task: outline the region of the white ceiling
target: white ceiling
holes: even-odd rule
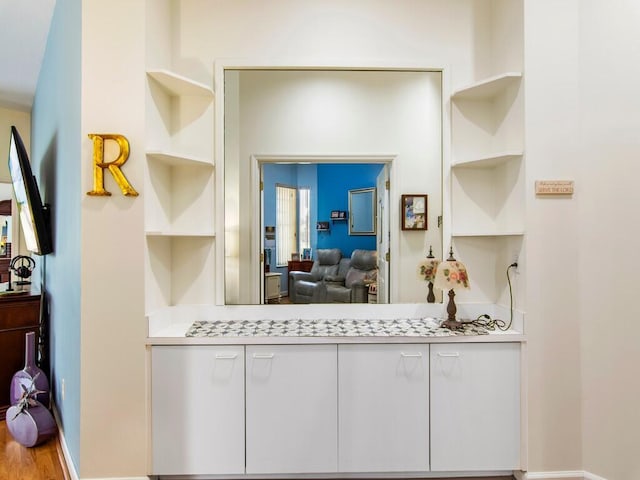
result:
[[[55,5],[55,0],[0,0],[0,107],[27,111],[31,110],[41,64],[43,58],[52,15]]]

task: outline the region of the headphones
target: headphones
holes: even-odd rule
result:
[[[9,269],[13,271],[16,276],[23,279],[26,279],[30,277],[34,269],[36,264],[34,259],[28,256],[19,255],[12,259]]]

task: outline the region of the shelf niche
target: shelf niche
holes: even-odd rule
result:
[[[485,81],[459,91],[452,97],[452,139],[453,143],[452,156],[452,165],[467,163],[475,159],[496,159],[504,155],[523,151],[524,140],[522,124],[524,103],[521,75],[505,74],[510,76],[505,77],[499,76],[494,78],[507,78],[503,81]]]

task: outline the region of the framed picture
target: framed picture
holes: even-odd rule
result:
[[[265,239],[270,240],[275,240],[275,231],[276,227],[274,226],[265,226]]]
[[[300,259],[300,254],[297,252],[295,252],[291,254],[291,261],[299,261]]]
[[[312,249],[310,248],[304,248],[302,254],[302,259],[305,260],[311,260],[312,256]]]
[[[403,194],[401,197],[401,212],[402,230],[427,230],[427,217],[428,195],[424,194]]]

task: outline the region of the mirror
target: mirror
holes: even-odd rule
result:
[[[377,251],[378,275],[384,274],[384,293],[378,292],[378,302],[413,303],[426,301],[427,287],[417,276],[417,265],[431,248],[442,259],[442,235],[439,218],[442,214],[442,74],[438,71],[379,70],[257,69],[223,69],[224,80],[223,113],[218,118],[224,130],[224,206],[224,304],[257,304],[265,302],[265,257],[269,260],[269,278],[279,275],[282,304],[289,298],[289,262],[309,251],[314,261],[320,244],[324,250],[337,245],[339,228],[351,229],[351,217],[354,221],[352,238],[373,239],[373,245],[365,249]],[[298,188],[309,186],[311,211],[317,216],[311,224],[309,246],[301,244],[299,233],[295,234],[289,259],[273,260],[278,227],[270,210],[266,182],[262,184],[263,166],[268,164],[285,164],[302,174],[306,166],[371,164],[378,165],[379,177],[365,184],[348,186],[343,197],[338,192],[346,179],[359,178],[348,174],[331,177],[324,187],[313,188],[313,177],[297,177],[282,183]],[[402,232],[400,226],[400,195],[407,192],[423,192],[429,195],[428,231]],[[347,212],[346,222],[330,218],[333,210]],[[329,198],[332,204],[325,212],[321,207]],[[363,217],[355,211],[363,208],[370,213]],[[345,206],[337,206],[339,198],[344,198]],[[350,257],[352,250],[348,249],[342,256]],[[360,195],[349,192],[364,189]],[[292,218],[299,219],[299,211]]]
[[[376,188],[365,188],[363,189],[349,190],[349,235],[376,235]]]

